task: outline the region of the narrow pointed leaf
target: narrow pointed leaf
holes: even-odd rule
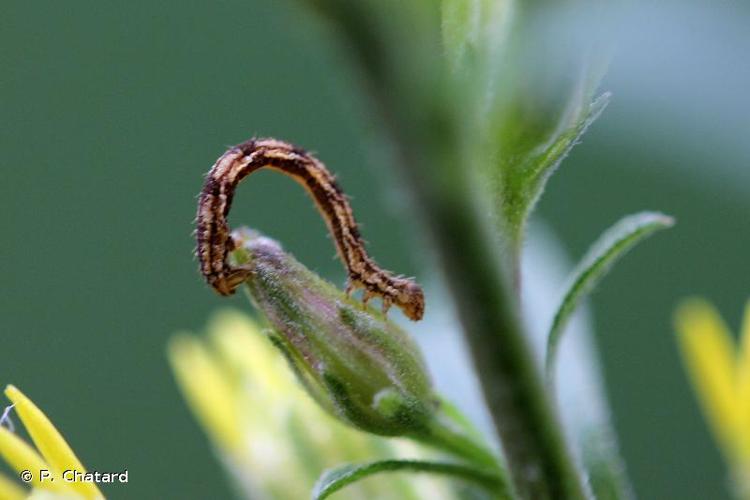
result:
[[[643,212],[625,217],[605,232],[589,250],[569,278],[567,291],[554,317],[547,339],[546,369],[548,379],[552,380],[558,347],[567,323],[584,297],[590,293],[617,260],[638,243],[656,231],[670,227],[674,222],[672,218],[663,214],[654,212]]]
[[[601,114],[609,102],[611,94],[606,92],[595,99],[574,125],[563,130],[553,142],[538,154],[530,157],[524,165],[509,171],[503,195],[506,215],[512,226],[517,231],[521,231],[525,223],[544,190],[548,180],[592,124]]]
[[[492,492],[499,492],[495,498],[510,498],[503,492],[497,491],[501,489],[501,481],[492,473],[484,472],[473,467],[460,464],[423,461],[415,460],[385,460],[361,464],[347,464],[324,472],[313,489],[312,500],[323,500],[335,492],[351,484],[378,473],[390,472],[431,473],[450,476],[480,485]]]
[[[566,157],[592,124],[601,114],[608,104],[611,96],[610,92],[605,92],[594,100],[589,106],[587,111],[577,124],[567,130],[536,159],[536,163],[525,173],[526,181],[529,185],[529,203],[533,205],[538,198],[548,179]]]

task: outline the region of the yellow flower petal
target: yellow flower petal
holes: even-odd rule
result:
[[[216,351],[226,363],[230,367],[239,372],[246,382],[253,381],[260,385],[259,390],[278,391],[296,391],[298,387],[283,358],[254,322],[247,316],[239,312],[227,309],[215,314],[208,325],[209,334]]]
[[[728,460],[733,461],[737,458],[738,448],[738,441],[741,431],[736,393],[736,365],[733,341],[727,329],[713,307],[701,300],[693,299],[682,304],[678,309],[675,320],[678,337],[685,365],[694,385],[704,412]]]
[[[51,466],[47,464],[43,458],[28,444],[16,435],[5,428],[0,427],[0,454],[3,458],[16,472],[31,471],[31,476],[30,484],[36,488],[46,489],[58,491],[65,489],[64,485],[58,482],[48,481],[40,481],[40,471],[51,471]]]
[[[48,490],[44,490],[34,489],[30,493],[26,498],[26,500],[81,500],[82,497],[76,493],[69,491],[62,492],[58,491],[56,492],[52,492]]]
[[[750,342],[750,299],[746,303],[743,320],[743,323],[741,329],[741,337],[743,340],[743,342]]]
[[[169,359],[179,386],[192,411],[217,444],[230,453],[238,452],[244,444],[243,439],[244,435],[238,417],[237,389],[231,384],[225,371],[215,360],[200,341],[193,339],[188,335],[179,335],[171,339],[168,350]]]
[[[0,499],[7,500],[23,500],[27,498],[28,493],[15,482],[0,473]]]
[[[85,469],[63,437],[43,412],[16,387],[9,385],[5,391],[6,396],[15,404],[15,410],[35,444],[38,450],[54,470],[58,471],[75,470],[85,473]],[[70,488],[86,498],[103,498],[102,494],[94,483],[72,482],[68,483]]]
[[[739,445],[742,463],[744,464],[744,469],[750,471],[750,300],[746,304],[740,340],[741,345],[738,363],[738,394],[740,418],[740,425],[742,430],[742,434]]]

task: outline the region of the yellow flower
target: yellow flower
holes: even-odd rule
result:
[[[64,480],[63,471],[78,471],[85,474],[85,469],[63,437],[43,412],[16,387],[10,385],[5,388],[5,394],[13,404],[13,408],[24,425],[34,444],[35,448],[28,444],[6,427],[0,427],[0,455],[19,475],[27,483],[33,487],[33,491],[29,493],[35,498],[41,494],[47,498],[97,499],[104,497],[95,484],[86,482],[69,482]],[[16,484],[0,476],[0,498],[24,498],[27,493]]]
[[[27,492],[13,481],[9,478],[5,476],[0,474],[0,498],[7,500],[22,500],[26,498]]]
[[[712,306],[701,299],[691,299],[683,303],[677,310],[675,321],[680,346],[686,368],[691,378],[706,418],[725,458],[732,469],[741,491],[749,492],[747,486],[750,479],[750,300],[747,304],[738,343],[733,339],[730,331]]]
[[[315,482],[324,469],[346,462],[364,462],[379,458],[406,456],[413,458],[425,457],[424,452],[411,443],[372,436],[343,425],[324,412],[299,386],[283,357],[250,318],[236,311],[224,310],[214,315],[209,324],[207,341],[186,333],[176,334],[169,344],[168,355],[178,384],[189,407],[206,432],[222,462],[249,498],[268,498],[273,499],[308,498]],[[444,481],[423,477],[416,482],[393,476],[384,481],[366,481],[347,490],[349,499],[424,498],[445,499],[454,497]]]

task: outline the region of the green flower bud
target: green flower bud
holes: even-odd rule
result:
[[[272,328],[271,339],[284,355],[308,392],[326,410],[344,422],[371,433],[390,436],[420,433],[428,426],[438,406],[420,351],[409,336],[381,313],[353,299],[309,270],[284,251],[277,242],[246,229],[233,232],[236,248],[232,253],[233,264],[251,271],[245,283],[254,304],[266,317]]]

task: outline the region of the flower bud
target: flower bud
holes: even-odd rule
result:
[[[248,269],[250,273],[245,283],[254,304],[266,317],[272,328],[271,341],[281,350],[309,394],[325,409],[344,422],[371,433],[390,436],[418,433],[428,424],[437,406],[425,365],[418,348],[404,331],[386,319],[383,314],[356,301],[309,270],[284,251],[277,242],[246,229],[240,229],[232,234],[237,247],[231,254],[233,264]]]

